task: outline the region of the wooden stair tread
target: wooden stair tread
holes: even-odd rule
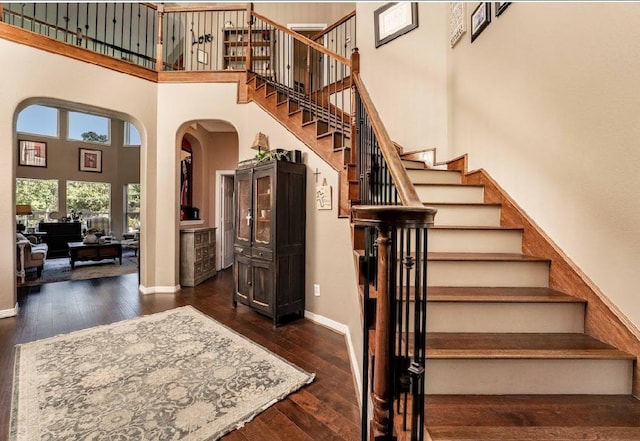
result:
[[[448,225],[435,225],[429,228],[435,230],[472,230],[479,230],[492,231],[496,230],[505,231],[521,231],[525,228],[517,226],[470,226]]]
[[[453,207],[458,206],[490,206],[501,207],[502,203],[479,202],[426,202],[422,201],[424,206],[449,206]]]
[[[565,294],[550,288],[524,287],[428,287],[427,292],[427,302],[431,302],[478,303],[482,302],[487,303],[586,303],[585,300]],[[373,299],[377,298],[377,289],[370,285],[369,292],[369,298]],[[415,299],[414,286],[408,287],[410,302]],[[364,296],[364,285],[360,284],[359,289],[360,295]],[[397,287],[399,293],[401,287]]]
[[[456,188],[465,187],[484,188],[484,184],[478,184],[458,183],[413,183],[414,187],[452,187]]]
[[[551,288],[541,287],[438,287],[430,286],[428,289],[428,302],[492,302],[515,303],[586,303],[585,300],[562,293]]]
[[[432,333],[427,335],[427,358],[432,359],[449,359],[453,358],[464,359],[543,359],[547,358],[560,359],[612,359],[633,360],[635,357],[585,334],[561,333],[557,334],[539,333]]]
[[[425,398],[426,411],[425,416],[428,431],[434,441],[444,441],[475,440],[479,441],[502,440],[625,440],[640,439],[640,401],[629,395],[430,395]]]
[[[428,252],[427,257],[429,261],[497,261],[495,262],[504,261],[535,262],[548,262],[550,260],[542,257],[513,253],[462,253],[432,252]]]

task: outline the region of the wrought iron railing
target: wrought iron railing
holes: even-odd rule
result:
[[[95,52],[130,62],[149,69],[154,69],[156,62],[156,45],[157,11],[153,5],[142,3],[2,3],[2,21],[9,24],[73,45],[82,47]]]
[[[391,440],[398,430],[409,433],[412,441],[424,441],[424,412],[426,345],[427,281],[427,251],[428,228],[433,225],[435,210],[424,207],[380,206],[355,206],[353,210],[353,220],[355,227],[365,227],[366,243],[376,244],[366,248],[361,260],[361,271],[364,278],[362,287],[364,311],[363,380],[362,440]],[[375,299],[375,315],[370,311],[371,299]],[[372,411],[370,412],[367,398],[371,392]],[[376,323],[369,323],[367,317],[374,317]]]
[[[221,5],[216,7],[209,6],[206,11],[200,7],[196,8],[180,7],[165,8],[163,15],[162,33],[163,39],[163,70],[168,71],[182,70],[197,71],[246,70],[244,50],[247,46],[249,23],[247,9],[231,6],[226,8]]]
[[[309,38],[335,53],[345,58],[349,58],[353,50],[357,47],[356,18],[356,12],[353,11],[340,19],[322,31]]]

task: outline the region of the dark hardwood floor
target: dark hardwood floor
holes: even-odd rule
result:
[[[300,367],[316,374],[315,381],[271,407],[242,428],[230,433],[221,439],[231,441],[360,440],[359,407],[344,336],[305,319],[297,320],[274,329],[271,320],[241,305],[236,309],[231,308],[232,275],[230,270],[217,273],[216,277],[194,288],[186,288],[176,295],[163,294],[142,296],[137,291],[137,274],[109,278],[57,283],[23,289],[18,295],[20,310],[19,316],[0,320],[0,441],[8,435],[14,361],[14,345],[103,324],[110,323],[190,304],[210,316]]]

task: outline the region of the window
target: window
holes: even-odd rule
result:
[[[58,114],[57,109],[40,105],[31,105],[22,110],[18,115],[17,126],[17,132],[26,133],[44,136],[55,137],[59,137]]]
[[[33,214],[27,217],[27,227],[35,227],[38,222],[49,222],[55,218],[59,208],[58,189],[58,180],[53,180],[16,178],[16,204],[30,204]]]
[[[140,134],[134,125],[128,122],[124,122],[124,140],[123,144],[126,146],[140,146],[141,144]]]
[[[125,210],[126,216],[126,232],[138,231],[140,224],[140,183],[136,184],[127,184],[125,188],[125,202],[126,206]]]
[[[68,139],[73,140],[77,140],[87,142],[93,142],[101,144],[110,144],[110,119],[106,117],[70,111],[68,114]]]
[[[78,181],[67,181],[67,210],[69,215],[80,213],[85,220],[92,217],[101,217],[110,218],[111,188],[111,183],[88,182]]]

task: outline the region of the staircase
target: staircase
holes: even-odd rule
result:
[[[501,205],[484,203],[483,185],[462,185],[462,172],[454,170],[427,169],[421,161],[402,160],[424,204],[438,209],[434,226],[430,231],[428,254],[427,358],[426,369],[426,425],[432,440],[575,439],[640,439],[640,403],[631,396],[635,357],[584,334],[586,301],[549,288],[549,260],[521,253],[523,228],[500,226]]]
[[[512,208],[495,198],[495,188],[490,188],[480,179],[468,176],[458,162],[452,161],[445,167],[428,167],[412,153],[403,156],[400,175],[409,182],[409,200],[437,209],[434,226],[430,229],[426,257],[428,262],[427,333],[424,440],[576,440],[581,439],[640,440],[640,402],[631,395],[639,386],[635,354],[640,353],[640,345],[600,300],[585,294],[589,287],[563,292],[550,286],[578,285],[571,268],[548,256],[554,252],[523,252],[527,225],[519,225]],[[349,216],[352,206],[364,203],[361,187],[364,182],[386,189],[399,184],[394,159],[383,177],[371,180],[360,160],[369,160],[377,166],[389,160],[388,152],[402,147],[386,148],[385,156],[359,158],[352,116],[326,105],[334,91],[339,93],[354,85],[358,92],[367,93],[359,84],[357,53],[351,61],[351,75],[342,79],[341,87],[325,86],[326,92],[300,93],[256,74],[247,73],[247,96],[291,131],[340,174],[339,216]],[[366,242],[361,227],[353,227],[353,247],[360,268],[359,280],[364,280],[362,258]],[[381,145],[393,145],[385,131],[377,126],[368,133]],[[367,304],[377,302],[375,289],[371,301],[365,301],[364,325],[371,330],[376,320]],[[397,415],[393,424],[398,439],[413,439],[400,419]],[[368,347],[373,362],[376,330]],[[610,327],[594,326],[594,322],[615,321]],[[393,197],[376,204],[394,204]],[[599,340],[591,336],[605,334],[607,338]],[[607,335],[607,329],[614,329],[613,335]],[[399,406],[409,408],[410,401]],[[617,347],[632,348],[624,352]],[[393,439],[384,435],[380,440]]]

